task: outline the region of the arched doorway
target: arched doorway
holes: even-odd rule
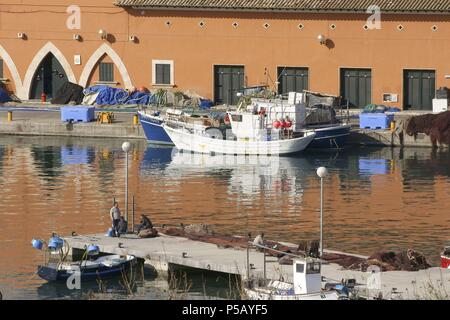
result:
[[[66,73],[61,65],[55,56],[50,52],[45,57],[40,64],[35,73],[32,80],[30,94],[30,99],[40,99],[42,94],[45,93],[48,99],[52,98],[56,92],[64,83],[68,81]]]

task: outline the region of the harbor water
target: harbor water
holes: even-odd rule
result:
[[[147,214],[154,224],[208,224],[216,232],[238,235],[265,233],[267,239],[294,242],[319,238],[320,181],[316,174],[317,166],[327,166],[329,173],[324,182],[324,248],[368,255],[380,250],[402,250],[413,248],[424,253],[431,264],[438,265],[440,250],[448,243],[450,220],[450,151],[434,151],[429,148],[377,148],[351,147],[338,151],[308,151],[294,157],[252,157],[216,156],[180,153],[173,148],[152,146],[142,141],[135,141],[129,156],[129,169],[130,219],[131,215],[131,195],[135,198],[136,224],[140,214]],[[42,252],[33,249],[30,242],[34,238],[48,239],[52,231],[61,235],[99,233],[106,233],[110,225],[109,210],[115,197],[124,214],[125,156],[121,148],[122,140],[2,136],[0,140],[0,246],[0,289],[5,299],[29,299],[84,298],[89,297],[88,291],[70,291],[63,287],[40,280],[35,274],[37,265],[43,262]],[[216,275],[207,278],[202,274],[192,273],[190,277],[189,298],[209,296],[226,298],[230,287],[229,280]],[[151,299],[170,298],[170,287],[167,280],[145,275],[145,280],[140,284],[138,297]],[[120,299],[128,297],[118,289],[115,293]],[[99,284],[93,283],[94,292]],[[120,280],[114,285],[120,288]]]

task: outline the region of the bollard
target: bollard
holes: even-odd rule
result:
[[[13,120],[13,115],[12,111],[8,111],[7,116],[7,118],[8,122],[14,121]]]
[[[396,123],[395,121],[391,121],[390,125],[390,129],[392,132],[395,131]]]
[[[138,125],[139,123],[138,116],[136,113],[133,117],[133,123],[134,125]]]

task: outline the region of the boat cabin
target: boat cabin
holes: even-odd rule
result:
[[[306,294],[317,293],[321,292],[322,277],[321,274],[321,264],[320,260],[315,259],[311,258],[307,258],[303,259],[298,259],[294,260],[293,265],[293,274],[294,294]]]

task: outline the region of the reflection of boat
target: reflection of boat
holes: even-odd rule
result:
[[[140,171],[144,171],[155,168],[161,168],[170,163],[172,159],[172,154],[175,149],[170,146],[160,146],[148,144],[143,156],[140,166]]]
[[[178,149],[202,153],[212,153],[236,155],[284,155],[297,153],[303,151],[311,142],[315,136],[314,131],[291,132],[288,134],[276,127],[272,127],[265,119],[264,114],[256,114],[253,112],[228,112],[231,125],[231,130],[224,132],[213,127],[214,131],[204,127],[189,127],[182,125],[174,125],[169,122],[162,125]]]
[[[339,292],[336,290],[322,290],[322,286],[321,265],[320,261],[312,258],[294,259],[293,266],[293,283],[283,282],[284,281],[269,280],[266,285],[258,286],[249,285],[243,289],[250,300],[333,300],[346,299],[347,295]]]
[[[53,281],[66,280],[73,275],[76,275],[78,271],[82,281],[83,280],[96,279],[120,275],[122,271],[136,263],[136,257],[129,255],[124,256],[118,255],[108,255],[92,260],[83,260],[82,262],[50,263],[45,266],[38,266],[38,275],[43,279],[49,281]]]

